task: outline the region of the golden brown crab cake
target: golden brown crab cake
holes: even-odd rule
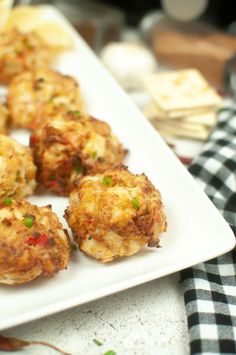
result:
[[[32,33],[23,34],[16,30],[12,30],[12,31],[0,33],[0,83],[4,84],[8,84],[11,79],[17,74],[22,72],[22,71],[39,67],[48,67],[51,60],[51,55],[50,51],[42,41],[36,34]]]
[[[8,130],[7,128],[8,120],[8,111],[5,104],[0,103],[0,134],[7,134]]]
[[[41,276],[51,277],[58,271],[67,267],[71,247],[67,232],[63,228],[56,214],[52,212],[50,206],[39,207],[31,204],[26,201],[13,200],[10,198],[6,198],[0,202],[0,284],[6,284],[13,285],[25,283]]]
[[[74,180],[86,173],[93,173],[102,172],[122,162],[126,152],[118,140],[112,133],[109,124],[88,116],[84,117],[77,112],[72,112],[65,114],[59,114],[46,121],[37,129],[31,134],[30,143],[33,152],[35,164],[38,168],[37,178],[38,182],[48,189],[60,195],[68,195]]]
[[[46,116],[50,116],[58,112],[66,112],[70,110],[83,110],[83,102],[80,91],[78,82],[73,78],[69,76],[63,75],[55,71],[45,68],[38,68],[31,71],[26,71],[16,76],[11,82],[9,86],[8,99],[8,106],[12,125],[16,127],[21,127],[29,129],[35,129],[43,121]]]
[[[84,177],[77,181],[77,184],[71,192],[69,206],[65,212],[65,217],[73,233],[76,242],[84,253],[98,259],[103,262],[108,262],[118,257],[130,256],[136,253],[146,244],[150,247],[159,247],[159,234],[166,231],[167,224],[160,193],[153,185],[144,174],[140,175],[135,175],[131,173],[125,168],[121,167],[98,174]]]
[[[32,150],[28,147],[24,146],[8,136],[0,135],[0,198],[11,197],[21,199],[27,196],[32,194],[36,186],[36,180],[35,182],[36,172],[36,167],[33,162]]]

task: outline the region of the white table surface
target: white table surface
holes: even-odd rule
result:
[[[189,345],[186,318],[181,283],[179,283],[179,272],[107,297],[42,319],[0,332],[6,336],[12,336],[30,340],[41,340],[50,342],[75,355],[101,355],[108,350],[114,350],[117,355],[184,355],[189,353]],[[52,350],[39,346],[32,346],[20,351],[11,353],[21,355],[52,355],[57,353]],[[104,344],[99,348],[93,341],[94,337]],[[1,352],[1,354],[9,354],[9,352]]]

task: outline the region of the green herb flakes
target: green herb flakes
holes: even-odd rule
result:
[[[97,339],[93,339],[93,341],[97,346],[101,346],[104,344],[102,342]]]
[[[113,184],[112,178],[109,176],[104,176],[103,178],[102,185],[104,186],[108,186],[106,185],[112,186]]]
[[[71,244],[71,252],[73,252],[77,251],[77,246],[75,244]]]
[[[55,241],[54,237],[50,237],[49,240],[49,244],[50,246],[54,246],[55,245]]]
[[[50,181],[52,181],[56,180],[56,176],[55,175],[51,175],[49,178]]]
[[[4,205],[7,206],[11,206],[12,204],[12,199],[10,198],[5,198],[3,201]]]
[[[140,206],[139,205],[139,201],[135,198],[133,198],[132,201],[132,206],[137,210],[138,210]]]
[[[81,117],[81,112],[79,111],[73,111],[73,114],[77,116],[77,117]]]
[[[33,226],[35,218],[33,215],[28,215],[27,217],[26,215],[23,221],[24,226],[25,224],[25,227],[30,228]]]
[[[97,155],[97,151],[94,151],[92,154],[92,158],[95,159],[96,159]]]
[[[19,168],[16,172],[16,176],[15,181],[17,182],[20,175],[20,171]]]
[[[84,170],[82,166],[78,165],[79,166],[75,166],[74,170],[75,170],[77,174],[83,174]]]
[[[112,350],[109,350],[107,351],[102,355],[116,355],[116,352]]]

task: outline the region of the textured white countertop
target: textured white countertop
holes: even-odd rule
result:
[[[184,355],[189,353],[189,345],[185,311],[181,284],[179,282],[179,274],[177,273],[104,298],[60,313],[1,332],[3,335],[18,337],[29,340],[40,340],[47,341],[74,355],[102,355],[108,350],[114,350],[117,355]],[[52,355],[57,353],[52,350],[39,346],[32,346],[10,354],[27,355]],[[94,337],[103,343],[102,347],[97,346],[93,341]],[[9,354],[7,351],[0,354]]]

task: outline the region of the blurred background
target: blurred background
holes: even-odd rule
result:
[[[174,146],[188,145],[188,153],[191,159],[206,140],[217,122],[218,102],[213,105],[206,105],[197,110],[189,104],[191,109],[183,110],[181,117],[178,110],[164,112],[149,84],[145,86],[143,80],[152,74],[158,74],[152,78],[157,90],[163,83],[162,78],[157,75],[163,72],[176,71],[176,76],[181,75],[181,70],[195,69],[201,77],[189,79],[192,74],[187,73],[186,80],[177,87],[172,86],[172,93],[174,99],[174,91],[188,87],[193,88],[197,81],[200,86],[205,84],[200,79],[206,80],[212,90],[224,100],[229,97],[235,99],[236,91],[236,1],[226,0],[104,0],[72,0],[30,1],[15,1],[14,5],[52,4],[63,13],[88,44],[96,53],[114,77],[127,92],[131,98],[141,109],[157,130]]]
[[[64,14],[96,52],[100,53],[107,43],[118,41],[142,41],[154,54],[159,63],[176,68],[197,67],[215,87],[220,90],[224,87],[226,64],[233,56],[236,51],[236,2],[228,0],[133,0],[126,1],[122,0],[72,0],[30,1],[16,1],[16,4],[31,4],[50,3],[57,7]],[[208,60],[213,60],[210,66]],[[167,46],[166,40],[170,41]]]

